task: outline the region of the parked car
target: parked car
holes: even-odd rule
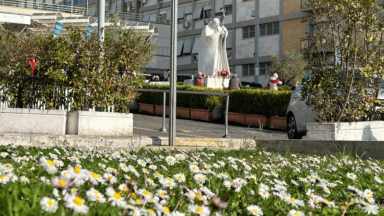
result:
[[[245,87],[250,87],[259,88],[263,88],[261,84],[253,82],[241,82],[242,86]]]
[[[301,139],[303,135],[307,133],[306,126],[307,123],[314,123],[316,118],[313,107],[309,107],[304,99],[303,101],[301,96],[302,90],[301,88],[303,84],[302,81],[300,83],[292,93],[289,105],[287,109],[286,120],[287,118],[287,134],[289,139]],[[380,100],[384,100],[384,80],[382,80],[378,98]],[[308,78],[313,75],[309,72],[302,79]],[[368,94],[373,91],[371,88],[368,88]],[[380,120],[384,120],[384,115],[382,115]]]

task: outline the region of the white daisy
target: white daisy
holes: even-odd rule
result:
[[[192,204],[188,206],[188,212],[202,216],[209,216],[211,211],[210,212],[209,208],[203,205],[196,205]]]
[[[364,209],[364,213],[365,211],[368,215],[369,214],[377,215],[379,211],[379,207],[377,205],[373,204],[366,204],[363,209]]]
[[[288,216],[305,216],[305,215],[302,211],[298,211],[293,209],[289,211]]]
[[[122,209],[127,209],[128,207],[127,203],[123,197],[121,197],[120,193],[117,193],[112,187],[108,187],[106,190],[106,194],[109,196],[108,201],[110,201],[112,206],[116,206]]]
[[[29,179],[27,177],[23,176],[21,176],[20,179],[21,182],[24,183],[29,183]]]
[[[106,201],[106,200],[103,195],[104,194],[102,194],[97,190],[93,188],[92,188],[86,192],[86,195],[89,200],[93,202],[105,203]]]
[[[176,158],[175,158],[172,156],[167,156],[165,159],[166,163],[170,166],[172,166],[176,164],[177,162]]]
[[[194,176],[194,180],[199,184],[204,184],[206,179],[206,176],[202,174],[197,174]]]
[[[182,173],[178,173],[174,175],[174,179],[179,183],[185,182],[186,178],[185,177]]]
[[[55,174],[59,171],[58,170],[55,165],[53,161],[51,160],[47,160],[44,156],[40,158],[39,162],[42,167],[50,174]]]
[[[67,194],[64,198],[65,204],[64,202],[65,207],[72,209],[76,212],[82,214],[87,214],[88,210],[89,212],[89,207],[85,205],[84,204],[84,200],[81,198],[75,195]]]
[[[374,179],[377,183],[382,184],[383,184],[383,182],[381,178],[377,176],[375,176]]]
[[[137,194],[141,196],[146,200],[148,201],[149,200],[153,197],[152,193],[147,190],[148,189],[142,188],[144,189],[139,189],[137,192]]]
[[[200,170],[198,166],[192,164],[192,165],[189,166],[190,171],[194,174],[196,174],[200,172]]]
[[[40,202],[40,205],[42,209],[46,212],[55,213],[57,211],[58,207],[58,202],[54,199],[49,198],[47,197],[43,197]]]
[[[248,212],[252,215],[259,216],[263,215],[263,211],[262,210],[259,206],[255,205],[251,205],[247,207]]]
[[[347,173],[346,176],[347,174],[347,178],[352,179],[354,182],[357,178],[357,176],[353,173]]]

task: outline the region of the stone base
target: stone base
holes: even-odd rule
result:
[[[14,108],[0,108],[0,133],[15,133],[38,134],[42,134],[63,135],[65,134],[67,111],[49,110],[28,109]]]
[[[133,114],[102,112],[79,111],[69,112],[68,114],[67,135],[87,135],[110,136],[133,136]]]
[[[344,122],[340,123],[325,123],[319,124],[315,123],[307,124],[307,139],[312,140],[329,140],[352,141],[384,141],[384,121],[367,121],[365,122],[352,122],[348,123]]]

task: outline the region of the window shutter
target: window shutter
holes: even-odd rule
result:
[[[185,40],[181,40],[177,42],[177,55],[180,56],[182,52],[184,41]]]
[[[226,42],[226,48],[232,48],[232,32],[228,32],[228,34]]]
[[[199,19],[201,16],[203,5],[204,4],[198,4],[195,6],[195,10],[193,14],[193,19]]]
[[[191,39],[187,39],[185,40],[184,41],[184,45],[183,54],[190,54],[191,52]]]
[[[193,47],[192,54],[197,54],[199,51],[200,38],[195,38],[195,42]]]
[[[184,7],[180,8],[178,8],[178,19],[183,19],[184,17]]]
[[[221,9],[224,5],[224,4],[223,0],[215,0],[215,13],[220,13],[221,12],[220,7]]]

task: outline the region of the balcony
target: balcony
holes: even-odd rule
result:
[[[18,0],[1,0],[0,2],[0,6],[11,7],[13,7],[20,10],[23,14],[27,14],[40,13],[35,10],[54,12],[66,13],[76,15],[85,15],[86,13],[86,8],[82,7],[68,6],[64,5],[52,4],[36,2],[32,1]],[[6,12],[11,12],[9,11],[3,11]]]
[[[310,52],[315,49],[314,44],[314,40],[307,38],[301,38],[300,41],[300,51],[302,54],[306,54]],[[323,43],[323,48],[325,52],[333,52],[333,43],[332,39],[324,37],[320,37],[322,38],[319,38],[318,44],[325,40],[326,41],[324,45]]]

